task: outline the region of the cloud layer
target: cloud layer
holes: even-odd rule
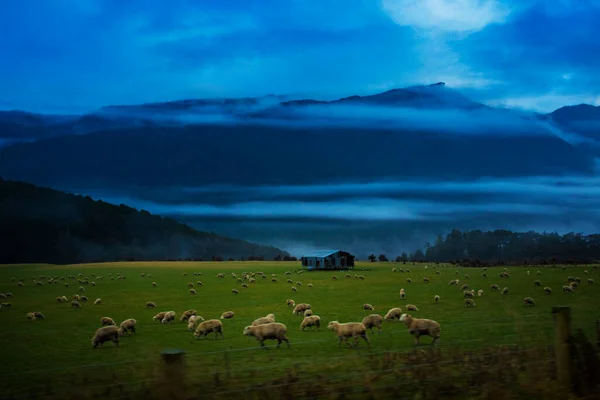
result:
[[[27,110],[68,109],[91,110],[107,104],[129,104],[190,98],[225,96],[251,96],[275,93],[306,97],[328,98],[356,94],[362,95],[392,88],[439,81],[470,90],[481,100],[545,111],[549,111],[563,101],[597,101],[599,53],[598,45],[600,8],[597,0],[556,1],[474,0],[352,0],[268,2],[264,0],[202,1],[181,0],[171,4],[158,1],[72,0],[41,2],[35,8],[20,0],[7,0],[0,15],[0,54],[11,62],[0,62],[0,106]]]

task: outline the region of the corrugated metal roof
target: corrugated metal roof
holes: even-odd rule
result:
[[[339,251],[341,250],[317,250],[310,253],[305,254],[301,257],[326,257]]]

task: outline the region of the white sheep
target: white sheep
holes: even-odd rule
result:
[[[243,336],[254,336],[260,343],[260,347],[265,347],[264,341],[270,339],[278,341],[277,348],[279,348],[283,340],[286,342],[288,347],[290,347],[289,339],[286,337],[287,328],[284,324],[275,322],[271,322],[271,323],[259,325],[251,326],[246,326],[243,330]]]
[[[312,316],[307,316],[306,315],[300,325],[302,331],[303,330],[307,327],[309,327],[314,326],[317,330],[317,328],[320,329],[320,317],[316,315],[310,315]]]
[[[381,332],[382,328],[383,317],[377,314],[371,314],[363,319],[362,322],[366,329],[369,329],[373,334],[373,329],[375,326],[378,330],[378,332]]]
[[[469,298],[468,298],[464,300],[465,306],[466,307],[476,307],[476,304],[473,299]]]
[[[415,305],[409,304],[406,306],[406,310],[411,311],[419,311],[418,307]]]
[[[156,304],[154,302],[150,301],[149,301],[147,302],[146,303],[146,308],[156,308]]]
[[[306,309],[303,315],[306,316],[304,317],[310,316],[314,313],[313,312],[311,309],[307,309],[307,311]]]
[[[97,329],[91,341],[93,348],[97,348],[100,345],[102,348],[103,343],[109,341],[113,341],[116,347],[119,347],[119,328],[113,325],[108,325],[110,326],[105,326]]]
[[[525,296],[524,301],[525,306],[535,306],[535,302],[534,302],[533,298],[530,297],[526,297]]]
[[[440,325],[435,321],[428,319],[420,319],[414,318],[409,314],[403,314],[400,319],[400,321],[405,323],[405,324],[408,329],[409,334],[413,335],[415,339],[415,345],[419,345],[419,337],[424,334],[433,338],[432,344],[438,343],[440,336]]]
[[[290,306],[295,307],[295,301],[291,299],[287,299],[286,301],[286,305],[289,307]]]
[[[180,317],[180,322],[184,322],[188,321],[190,317],[197,314],[197,311],[194,309],[190,309],[183,312],[181,318]]]
[[[71,302],[71,307],[74,308],[80,308],[81,306],[81,304],[77,301],[75,300]]]
[[[479,289],[477,293],[478,297],[482,297],[484,293],[485,292],[481,289]]]
[[[384,318],[386,321],[395,320],[399,320],[402,313],[402,312],[401,308],[393,308],[389,310],[384,317]]]
[[[294,309],[292,313],[295,315],[303,315],[303,314],[307,309],[311,309],[311,308],[310,304],[304,303],[300,303],[295,306]]]
[[[370,304],[366,303],[364,304],[363,305],[363,310],[368,311],[366,310],[370,311],[374,311],[374,307]]]
[[[164,316],[161,321],[162,324],[165,324],[173,322],[175,320],[176,312],[174,311],[169,311],[165,313]]]
[[[552,294],[552,289],[549,287],[544,287],[544,290],[545,294]]]
[[[370,347],[370,342],[366,334],[366,329],[363,324],[358,322],[340,323],[337,321],[332,321],[328,323],[328,328],[336,333],[339,339],[338,346],[340,348],[342,341],[347,341],[348,338],[353,337],[354,339],[354,346],[356,347],[358,343],[358,337],[362,337]]]
[[[234,317],[235,313],[232,311],[227,311],[223,313],[220,318],[223,319],[230,319]]]
[[[124,320],[121,324],[118,330],[119,336],[124,336],[126,332],[130,335],[136,333],[136,328],[137,321],[132,318]]]
[[[101,298],[97,298],[94,302],[93,305],[97,305],[101,304],[102,301]]]
[[[437,303],[439,302],[440,298],[440,296],[439,295],[435,295],[434,298],[434,302]]]
[[[265,317],[263,317],[259,318],[252,322],[252,326],[260,325],[275,322],[275,318],[274,314],[269,314]]]
[[[153,320],[156,321],[162,321],[162,320],[165,316],[168,313],[165,311],[161,312],[160,312],[153,317]]]
[[[223,331],[223,326],[221,321],[216,319],[210,319],[212,320],[207,320],[200,323],[196,329],[194,333],[194,337],[198,339],[202,336],[206,337],[210,333],[215,333],[215,338],[217,340],[219,333],[224,340]]]
[[[116,325],[115,321],[112,318],[108,317],[102,317],[100,320],[100,321],[103,326],[112,325]]]

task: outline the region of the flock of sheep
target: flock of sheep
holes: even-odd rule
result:
[[[403,312],[399,306],[391,309],[383,316],[373,313],[365,317],[361,321],[341,323],[337,321],[331,321],[326,325],[338,338],[338,347],[352,339],[356,348],[360,337],[370,346],[367,330],[373,333],[374,328],[381,332],[384,321],[396,321],[404,323],[409,333],[414,337],[415,345],[419,344],[419,336],[431,336],[435,345],[439,341],[441,329],[439,323],[431,319],[417,318]],[[255,320],[243,329],[242,335],[255,337],[263,348],[265,340],[278,340],[277,348],[284,342],[290,347],[286,325],[277,321],[272,313]],[[219,319],[204,320],[193,308],[183,312],[179,320],[184,323],[196,339],[214,333],[215,339],[219,337],[223,338],[223,321],[235,317],[234,311],[225,311]],[[97,329],[91,341],[93,348],[100,346],[105,342],[112,341],[119,347],[119,337],[136,334],[137,320],[131,317],[118,324],[110,317],[102,317],[100,321],[101,327]],[[71,280],[79,283],[78,293],[72,296],[71,307],[78,309],[89,300],[84,294],[87,285],[96,286],[95,281],[102,280],[103,276],[95,276],[93,281],[81,274],[77,276],[57,277],[34,277],[33,283],[38,286],[62,282],[67,289]],[[313,314],[312,305],[305,303],[297,303],[292,299],[286,299],[286,307],[293,307],[292,314],[304,317],[299,326],[303,332],[307,328],[321,329],[321,317]],[[460,285],[460,279],[451,279],[449,286],[459,286],[464,299],[465,307],[477,307],[474,298],[484,296],[483,288],[476,291],[466,283]],[[256,282],[257,278],[268,279],[263,272],[243,273],[239,277],[233,272],[230,276],[244,287]],[[174,311],[163,311],[156,314],[152,319],[163,324],[174,323],[178,314]],[[563,292],[572,294],[581,282],[580,277],[568,276],[568,284],[562,287]],[[27,312],[27,318],[32,321],[46,319],[40,311]],[[502,289],[496,284],[490,284],[490,290],[499,292],[506,296],[509,292],[508,286]],[[189,294],[196,295],[195,287],[204,286],[201,281],[188,283]],[[292,284],[291,291],[297,292],[297,287],[302,286],[302,282],[287,279],[287,283]],[[524,306],[536,306],[532,297],[524,297]],[[405,311],[420,311],[416,305],[406,304]],[[65,296],[56,297],[56,303],[68,303],[69,299]],[[508,279],[510,275],[506,268],[498,275],[502,279]],[[125,280],[126,276],[109,274],[109,279]],[[9,299],[13,297],[12,293],[0,293],[0,299]],[[374,311],[374,307],[367,303],[363,305],[363,311]],[[22,287],[25,280],[12,278],[11,281]],[[399,294],[402,300],[407,299],[406,291],[402,287]],[[391,272],[410,272],[411,269],[393,268]],[[543,292],[548,295],[553,293],[551,287],[544,287]],[[156,308],[156,303],[148,301],[145,308]],[[2,302],[0,308],[10,308],[12,303]],[[541,287],[541,282],[537,279],[532,283],[536,287]],[[102,298],[97,298],[92,305],[102,304]],[[435,295],[433,299],[435,303],[440,302],[440,295]],[[218,273],[217,278],[225,279],[225,273]],[[354,279],[365,279],[363,275],[354,275]],[[483,277],[487,278],[487,268],[483,268]],[[277,282],[276,274],[272,274],[271,281]],[[429,278],[422,278],[425,285],[430,282]],[[234,295],[240,294],[237,289],[231,289]],[[352,279],[353,275],[345,274],[345,279]],[[594,284],[593,279],[589,278],[587,284]],[[152,276],[141,272],[140,277]],[[439,275],[440,271],[434,266],[435,273]],[[464,274],[465,280],[469,280],[469,274]],[[338,280],[337,276],[333,275],[331,280]],[[305,271],[293,271],[299,275]],[[406,282],[410,284],[412,280],[407,277]],[[541,277],[541,272],[537,270],[536,275]],[[293,274],[289,271],[284,274],[288,276]],[[203,273],[197,272],[193,274],[199,276]],[[152,282],[153,287],[157,286],[157,282]],[[589,275],[589,270],[583,272]],[[312,284],[306,286],[312,288]]]

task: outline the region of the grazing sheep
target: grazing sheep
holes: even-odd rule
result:
[[[424,279],[423,277],[423,282],[426,283],[430,283],[430,280],[429,279],[425,277]]]
[[[352,279],[352,276],[349,274],[345,274],[345,279]]]
[[[463,284],[460,289],[461,291],[465,291],[469,289],[469,285],[467,284]]]
[[[202,336],[206,337],[210,333],[215,333],[215,339],[217,339],[219,334],[224,338],[222,330],[223,330],[223,326],[221,321],[216,319],[212,319],[210,320],[204,321],[199,324],[194,333],[194,337],[198,339]]]
[[[109,341],[113,341],[116,347],[119,347],[119,328],[113,325],[108,325],[110,326],[105,326],[96,330],[95,334],[91,340],[93,348],[97,348],[100,345],[102,348],[103,343]]]
[[[536,271],[536,275],[539,276],[541,275],[541,271],[537,270],[539,271]]]
[[[103,326],[112,325],[116,325],[115,321],[112,318],[108,317],[102,317],[100,320],[100,321]]]
[[[364,280],[366,278],[362,275],[358,275],[358,279],[360,280]]]
[[[387,321],[394,320],[398,319],[399,320],[402,313],[402,312],[401,308],[391,308],[386,314],[383,318]]]
[[[265,317],[263,317],[256,319],[254,322],[253,320],[252,326],[260,325],[275,322],[275,318],[274,314],[269,314]]]
[[[434,302],[437,303],[439,302],[440,298],[440,296],[439,295],[435,295],[434,298]]]
[[[457,285],[459,284],[459,280],[457,279],[453,280],[452,279],[449,283],[450,286]]]
[[[594,279],[591,279],[591,278],[587,280],[588,284],[594,284]]]
[[[232,311],[226,311],[221,315],[221,319],[230,319],[234,317],[235,313]]]
[[[419,311],[416,305],[409,304],[406,306],[406,310],[411,311]]]
[[[578,286],[578,282],[574,281],[576,282],[572,282],[568,285],[571,286],[573,288],[579,287]]]
[[[549,287],[544,287],[544,290],[545,294],[552,294],[552,289]]]
[[[150,301],[149,301],[147,302],[146,303],[146,308],[156,308],[156,304],[154,302]]]
[[[463,295],[466,298],[470,298],[474,297],[473,293],[470,291],[465,291],[464,290]]]
[[[409,334],[413,335],[415,339],[415,345],[419,345],[419,338],[421,335],[433,337],[432,345],[438,342],[440,337],[440,325],[435,321],[428,319],[420,319],[414,318],[409,314],[402,314],[400,321],[405,323],[405,324],[408,329]]]
[[[76,302],[75,300],[71,302],[71,307],[74,308],[80,308],[81,306],[81,305],[77,300]]]
[[[277,283],[277,279],[276,278],[272,278],[271,281],[273,283]]]
[[[181,318],[180,317],[180,322],[184,322],[188,321],[190,317],[196,315],[197,313],[198,312],[194,309],[190,309],[183,312]]]
[[[309,288],[313,288],[313,284],[311,283],[310,283],[306,286]]]
[[[383,317],[377,314],[371,314],[363,319],[362,322],[366,329],[368,329],[373,333],[372,327],[376,327],[378,330],[378,332],[381,332],[382,328]]]
[[[87,296],[81,296],[80,299],[81,302],[87,302],[88,300]]]
[[[535,306],[535,304],[534,300],[530,297],[526,297],[525,296],[524,301],[525,306]]]
[[[497,291],[499,290],[499,286],[496,284],[492,284],[491,286],[490,284],[490,289],[493,291]]]
[[[198,287],[202,287],[203,285],[204,284],[200,281],[197,281],[196,284]]]
[[[94,302],[93,305],[97,305],[101,304],[102,301],[101,298],[97,298]]]
[[[292,313],[296,315],[302,315],[307,309],[311,309],[311,308],[310,304],[304,303],[300,303],[295,306],[293,311]]]
[[[405,299],[406,295],[405,291],[403,290],[405,289],[401,289],[399,295],[400,293],[400,298],[403,299]]]
[[[165,313],[164,316],[161,321],[162,324],[165,324],[173,322],[175,319],[176,315],[175,311],[169,311]]]
[[[297,292],[297,288],[293,286],[291,288],[292,293],[293,292]]]
[[[342,341],[347,341],[348,338],[353,337],[354,339],[354,346],[356,347],[358,343],[358,338],[361,336],[370,347],[370,342],[366,334],[366,330],[365,326],[361,323],[355,322],[344,323],[340,323],[337,321],[332,321],[328,323],[328,328],[336,333],[339,339],[338,346],[340,348]]]
[[[198,315],[194,314],[189,317],[188,322],[189,323],[191,322],[196,323],[204,321],[204,318]]]
[[[232,289],[232,293],[235,295],[239,294],[239,291],[236,289]]]
[[[505,286],[502,290],[502,295],[507,295],[509,293],[509,289],[506,287]]]
[[[190,289],[189,291],[190,295],[196,295],[196,290],[194,289]]]
[[[28,321],[29,320],[35,321],[36,319],[35,314],[32,312],[28,313],[27,314]]]
[[[160,312],[153,317],[153,320],[156,321],[162,321],[165,316],[168,313],[164,311],[162,312]]]
[[[477,293],[478,297],[482,297],[484,293],[484,292],[481,288]]]
[[[363,305],[363,310],[368,311],[366,310],[370,311],[374,311],[374,307],[370,304],[366,303],[364,304]]]
[[[58,303],[62,303],[63,302],[63,298],[61,296],[57,296],[56,298],[56,302]]]
[[[307,316],[306,315],[300,325],[302,331],[303,330],[307,327],[312,327],[313,325],[316,329],[320,329],[320,317],[316,315],[310,315],[312,316]]]
[[[152,286],[155,287],[157,287],[157,283],[156,282],[152,282]]]
[[[287,299],[286,301],[286,305],[289,306],[295,307],[295,301],[291,299]]]
[[[465,306],[466,307],[475,307],[476,305],[476,304],[473,299],[469,298],[468,298],[464,300]]]
[[[412,283],[412,282],[411,278],[407,278],[406,281],[408,283]]]
[[[574,292],[573,288],[570,286],[563,286],[562,288],[563,292],[568,292],[570,293]]]
[[[271,323],[259,325],[251,326],[246,326],[243,330],[243,336],[254,336],[260,342],[260,346],[264,348],[264,341],[268,339],[276,340],[278,341],[277,348],[279,348],[283,340],[286,342],[288,347],[290,347],[289,339],[286,337],[287,328],[284,324],[275,322],[271,322]]]
[[[467,273],[466,275],[465,273],[464,278],[468,280],[469,279],[469,275]]]
[[[539,280],[535,280],[534,282],[534,286],[541,286],[541,282]]]
[[[332,276],[332,280],[338,280],[337,276]]]
[[[126,332],[130,335],[135,334],[136,330],[135,326],[136,326],[137,321],[134,319],[130,318],[125,320],[121,323],[119,328],[118,331],[119,336],[124,336]]]

